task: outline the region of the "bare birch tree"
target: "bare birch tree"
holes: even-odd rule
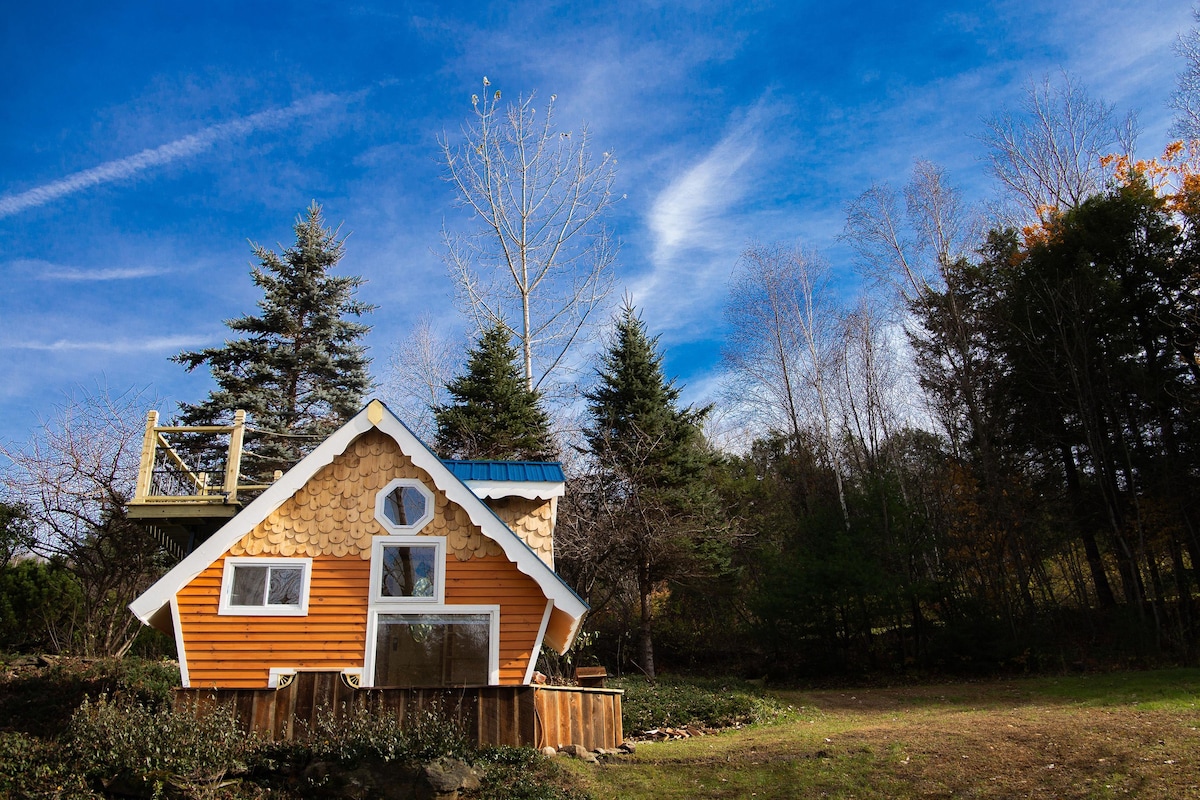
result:
[[[928,375],[920,375],[934,413],[956,449],[986,426],[972,322],[958,290],[957,273],[980,245],[980,215],[965,203],[940,166],[926,161],[916,162],[910,181],[899,194],[889,186],[877,183],[848,205],[844,238],[858,254],[860,270],[868,277],[891,288],[899,305],[896,312],[925,366],[936,360],[948,382],[939,390],[930,383]],[[936,308],[947,329],[934,332],[926,328],[930,311]]]
[[[1172,129],[1172,133],[1187,139],[1200,139],[1200,26],[1194,26],[1185,33],[1179,35],[1176,46],[1176,53],[1185,60],[1185,66],[1178,76],[1177,90],[1172,99],[1172,104],[1178,115]],[[1200,10],[1193,10],[1194,18],[1200,23]]]
[[[840,351],[838,336],[843,311],[829,299],[828,266],[818,255],[793,247],[755,245],[744,251],[730,294],[727,316],[731,326],[724,357],[731,374],[733,393],[757,411],[768,427],[785,429],[795,444],[814,433],[821,457],[826,459],[834,475],[840,506],[847,529],[850,524],[843,483],[843,468],[834,395],[837,389]]]
[[[1047,210],[1073,208],[1103,188],[1106,175],[1099,158],[1112,153],[1132,155],[1136,136],[1136,120],[1132,112],[1119,118],[1114,106],[1090,97],[1084,87],[1064,71],[1056,84],[1048,76],[1027,86],[1020,108],[988,120],[981,140],[990,150],[988,159],[995,177],[1019,209],[1004,222],[1015,226],[1040,219]]]
[[[442,333],[431,316],[425,313],[417,319],[409,333],[395,343],[389,358],[383,386],[386,401],[413,430],[426,441],[432,442],[437,427],[433,409],[445,403],[447,398],[446,386],[458,371],[467,344],[463,339]]]
[[[459,203],[475,221],[474,229],[464,234],[444,230],[445,258],[467,311],[481,331],[502,324],[520,345],[527,388],[545,393],[551,376],[565,365],[568,353],[610,293],[616,247],[602,221],[614,200],[612,189],[617,158],[609,151],[595,158],[587,126],[578,132],[558,131],[554,119],[554,95],[539,109],[533,94],[503,106],[499,89],[484,98],[472,97],[473,115],[456,143],[445,136],[439,141],[447,170],[446,179],[457,189]]]
[[[79,611],[82,640],[63,646],[90,655],[120,656],[128,650],[141,626],[125,607],[158,576],[162,552],[144,528],[126,518],[126,503],[132,498],[138,469],[145,411],[156,402],[136,390],[114,395],[103,389],[68,397],[24,446],[0,445],[0,455],[6,460],[0,481],[6,495],[25,504],[34,528],[31,549],[41,557],[61,560],[78,580],[84,596]]]

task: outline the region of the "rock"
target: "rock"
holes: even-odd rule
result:
[[[631,741],[624,741],[618,746],[618,750],[630,754],[636,753],[636,744]]]
[[[598,763],[598,760],[594,754],[582,746],[575,744],[568,744],[559,748],[559,752],[587,763]]]
[[[548,757],[552,757],[557,756],[558,752],[555,747],[549,746],[541,748],[542,754]]]
[[[424,766],[423,773],[425,780],[436,795],[454,793],[455,797],[459,791],[478,791],[481,787],[481,774],[468,764],[460,760],[448,757],[444,757]]]

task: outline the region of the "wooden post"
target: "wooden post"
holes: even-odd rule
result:
[[[227,503],[235,503],[237,498],[237,487],[240,470],[240,460],[243,446],[246,412],[242,410],[236,410],[234,417],[234,425],[231,433],[224,488]]]
[[[158,414],[157,410],[150,410],[147,415],[146,430],[140,460],[138,476],[136,484],[134,502],[142,500],[149,495],[153,475],[154,457],[157,440],[157,432]]]

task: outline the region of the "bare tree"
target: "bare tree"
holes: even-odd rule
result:
[[[408,425],[426,441],[432,442],[437,428],[433,409],[447,401],[446,386],[456,373],[467,344],[461,338],[441,333],[431,315],[423,314],[417,319],[408,335],[396,342],[390,355],[383,384],[385,399]]]
[[[903,425],[903,414],[897,394],[901,382],[894,343],[889,340],[882,316],[864,296],[843,319],[842,340],[841,376],[844,392],[839,393],[842,416],[848,421],[855,441],[859,443],[853,455],[861,459],[856,471],[861,474],[874,471],[883,465],[879,462],[883,446]]]
[[[899,195],[887,184],[875,184],[848,206],[845,238],[860,256],[859,265],[868,277],[892,287],[906,304],[911,304],[932,290],[937,291],[945,286],[947,270],[956,262],[979,248],[981,219],[975,210],[963,202],[961,194],[949,181],[943,167],[928,161],[916,161],[909,182]]]
[[[1187,139],[1200,139],[1200,27],[1193,27],[1185,33],[1179,35],[1176,46],[1176,53],[1185,60],[1185,65],[1178,77],[1177,90],[1172,99],[1172,106],[1179,112],[1171,132]],[[1194,18],[1200,23],[1200,10],[1193,10]]]
[[[844,238],[858,254],[860,271],[877,282],[892,287],[899,307],[895,310],[917,352],[918,372],[935,372],[946,379],[936,385],[927,374],[918,374],[933,410],[956,450],[975,435],[985,433],[986,424],[978,350],[974,338],[974,324],[960,294],[958,275],[969,256],[980,248],[980,215],[965,203],[940,166],[926,161],[916,162],[910,181],[900,194],[887,185],[874,185],[848,206]],[[927,329],[934,310],[944,329],[935,331]]]
[[[475,218],[476,229],[465,235],[444,231],[446,259],[462,300],[481,331],[499,324],[507,328],[519,344],[528,389],[546,392],[548,379],[563,365],[570,349],[610,292],[616,247],[602,221],[613,202],[612,187],[617,159],[610,151],[594,160],[587,126],[576,133],[555,129],[553,94],[539,114],[533,94],[502,107],[498,89],[489,97],[472,96],[473,115],[458,144],[443,136],[440,142],[449,181],[458,192],[458,201]]]
[[[758,412],[768,427],[786,430],[795,445],[814,433],[822,456],[828,461],[835,479],[839,501],[847,529],[850,525],[843,484],[843,469],[834,404],[840,353],[837,333],[841,326],[842,311],[831,299],[828,284],[829,267],[818,255],[793,247],[753,245],[743,253],[731,290],[727,313],[731,329],[723,357],[731,373],[732,393]]]
[[[24,504],[35,529],[31,549],[41,557],[62,561],[77,579],[84,595],[79,612],[82,641],[62,644],[66,648],[78,648],[85,654],[119,656],[128,650],[141,626],[125,606],[150,584],[161,567],[161,552],[144,528],[126,518],[126,504],[133,495],[139,460],[145,409],[156,404],[153,398],[132,390],[113,396],[105,388],[68,397],[24,446],[0,445],[0,454],[8,461],[0,475],[0,485],[9,497]]]
[[[1084,87],[1064,71],[1058,83],[1052,83],[1048,76],[1027,86],[1020,109],[986,121],[986,131],[980,138],[990,151],[989,160],[994,175],[1020,209],[1006,222],[1013,224],[1040,219],[1047,209],[1071,209],[1103,188],[1105,173],[1100,164],[1100,158],[1111,153],[1132,154],[1136,137],[1136,119],[1132,113],[1118,118],[1114,106],[1091,98]]]

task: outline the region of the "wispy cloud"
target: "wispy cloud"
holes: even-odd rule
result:
[[[649,213],[648,225],[655,238],[653,260],[659,265],[669,262],[681,247],[703,245],[710,241],[713,220],[723,214],[745,193],[743,170],[757,149],[762,103],[736,125],[700,160],[662,190],[654,201]]]
[[[115,281],[132,281],[139,278],[149,278],[167,275],[175,270],[165,266],[116,266],[95,270],[85,270],[75,266],[64,266],[37,259],[21,259],[16,261],[10,261],[7,266],[15,272],[21,272],[39,281],[60,281],[69,283]]]
[[[49,203],[61,198],[98,185],[128,179],[150,168],[161,166],[206,150],[218,143],[245,136],[255,131],[279,126],[297,117],[308,115],[327,107],[338,99],[337,95],[317,94],[298,101],[284,108],[261,111],[246,117],[211,126],[196,133],[122,159],[117,159],[18,194],[0,197],[0,219]]]
[[[160,276],[169,272],[168,269],[152,267],[130,267],[128,268],[115,268],[95,270],[88,270],[69,268],[43,272],[39,277],[46,280],[53,280],[79,282],[125,280]]]
[[[59,339],[51,342],[25,341],[7,342],[0,344],[0,349],[44,351],[49,352],[71,352],[84,351],[114,353],[127,353],[165,351],[198,346],[209,341],[209,337],[191,336],[173,336],[171,337],[153,337],[144,339],[84,340]]]

